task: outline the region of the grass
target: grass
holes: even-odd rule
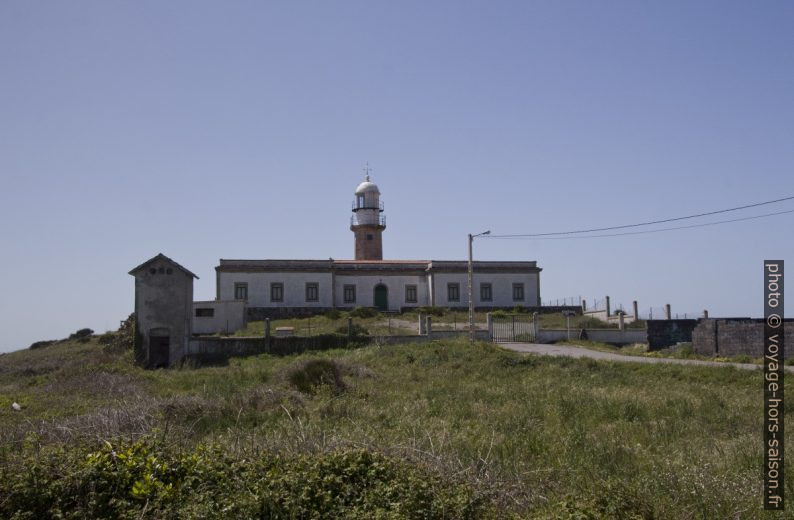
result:
[[[661,358],[684,359],[733,363],[762,364],[763,358],[753,358],[748,355],[726,356],[705,356],[693,352],[691,343],[686,343],[676,346],[658,350],[648,351],[648,344],[633,344],[621,346],[617,346],[601,342],[586,340],[564,340],[557,343],[563,345],[571,345],[583,347],[593,350],[624,355]],[[787,360],[785,364],[789,364],[791,360]]]
[[[0,355],[0,470],[12,476],[43,460],[48,447],[57,447],[74,456],[102,449],[105,439],[114,443],[153,438],[188,453],[200,444],[219,445],[231,465],[254,459],[258,453],[273,453],[290,462],[351,449],[375,453],[455,486],[463,485],[485,501],[476,517],[511,518],[792,518],[761,510],[762,396],[759,374],[732,368],[633,364],[517,355],[489,344],[452,341],[331,351],[278,358],[266,355],[232,360],[225,366],[146,371],[132,365],[129,352],[111,352],[93,339],[87,343],[68,342],[32,351]],[[68,478],[69,468],[58,466],[49,478]],[[787,474],[788,494],[794,497],[794,475]],[[22,413],[11,410],[11,402],[23,404]],[[0,479],[0,496],[10,491]],[[424,517],[464,517],[434,513]],[[146,516],[143,500],[136,507]]]

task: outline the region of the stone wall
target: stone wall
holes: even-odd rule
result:
[[[673,319],[669,320],[664,319],[660,320],[646,320],[647,339],[649,350],[657,350],[673,346],[677,343],[682,342],[693,342],[692,334],[699,321],[695,319]]]
[[[764,320],[747,318],[726,318],[724,319],[701,319],[692,335],[693,349],[695,353],[707,356],[722,356],[729,357],[741,355],[748,355],[755,358],[763,356],[763,350]],[[790,346],[786,353],[786,358],[794,357],[794,320],[788,319],[784,320],[785,342]]]

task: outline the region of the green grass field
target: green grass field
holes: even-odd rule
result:
[[[766,513],[761,509],[762,401],[760,373],[723,368],[600,362],[560,358],[522,357],[489,344],[452,341],[331,351],[278,358],[265,355],[233,360],[226,366],[147,371],[133,366],[130,351],[108,349],[94,338],[86,343],[69,342],[0,356],[0,516],[10,518],[112,516],[127,518],[201,517],[308,518],[656,518],[660,519],[793,518],[792,513]],[[794,497],[791,473],[787,474],[787,494]],[[23,405],[20,413],[11,409],[12,401]]]

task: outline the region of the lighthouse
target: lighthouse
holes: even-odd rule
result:
[[[354,234],[355,240],[355,260],[383,260],[382,245],[382,233],[385,228],[385,217],[381,214],[384,210],[383,204],[380,200],[380,193],[376,184],[370,181],[369,169],[367,167],[365,180],[357,186],[355,193],[355,199],[352,205],[351,230]]]

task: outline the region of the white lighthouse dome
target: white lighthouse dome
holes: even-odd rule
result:
[[[369,193],[373,193],[380,194],[378,187],[375,183],[371,182],[368,177],[364,182],[360,183],[356,189],[355,194],[358,195]]]

